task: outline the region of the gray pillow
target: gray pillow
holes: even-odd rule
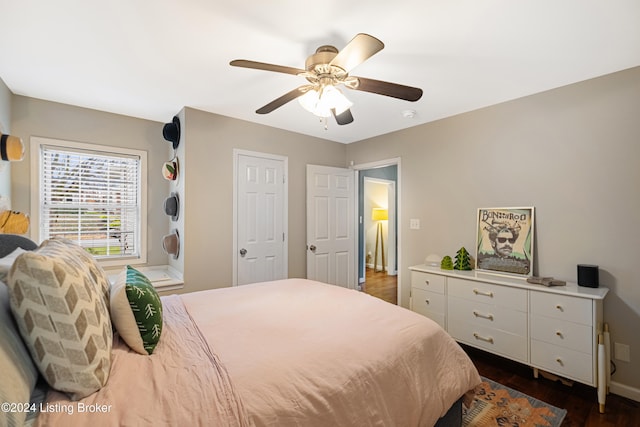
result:
[[[27,238],[19,235],[7,234],[0,234],[0,258],[4,257],[12,252],[17,248],[21,248],[25,250],[32,250],[36,249],[38,245],[34,242]]]
[[[38,376],[38,372],[20,335],[10,310],[8,290],[4,282],[0,279],[0,370],[2,377],[0,384],[0,402],[29,402]],[[18,249],[25,250],[32,250],[37,247],[36,243],[22,236],[9,234],[0,234],[0,261],[8,265],[7,270],[15,257],[10,260],[5,257]],[[0,411],[0,426],[20,426],[24,424],[27,413]],[[1,271],[3,276],[6,271]]]
[[[38,376],[38,371],[31,358],[29,353],[22,340],[10,311],[8,291],[5,283],[0,282],[0,374],[2,378],[0,382],[0,402],[17,403],[24,403],[29,402]],[[0,410],[0,426],[23,426],[27,415],[25,412]]]

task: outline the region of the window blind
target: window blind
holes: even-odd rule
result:
[[[95,151],[70,149],[43,145],[41,149],[41,197],[40,226],[44,238],[63,237],[74,241],[98,258],[135,257],[140,255],[140,188],[141,173],[140,158],[136,156]]]

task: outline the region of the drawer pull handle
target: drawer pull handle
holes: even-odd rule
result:
[[[563,338],[563,333],[561,331],[557,331],[556,334],[558,337]]]
[[[564,366],[563,360],[560,358],[556,358],[556,362],[562,366]]]
[[[492,344],[494,343],[494,339],[491,337],[485,337],[481,336],[477,333],[474,333],[473,336],[478,340],[486,341],[487,342]]]
[[[428,285],[430,284],[429,280],[425,280],[425,284]]]
[[[426,299],[425,302],[426,304],[430,304],[430,300],[428,299]]]
[[[493,297],[493,292],[480,291],[480,290],[474,288],[473,291],[475,295],[481,295],[491,297]]]
[[[483,314],[478,312],[474,310],[473,313],[475,317],[477,317],[487,319],[492,321],[494,320],[494,316],[491,314]]]
[[[564,312],[564,310],[563,306],[562,306],[558,304],[557,306],[556,304],[556,309],[558,309],[560,311]]]

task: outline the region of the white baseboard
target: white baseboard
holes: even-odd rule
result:
[[[628,398],[637,402],[640,402],[640,389],[629,386],[613,381],[611,381],[610,386],[610,392],[617,395]]]

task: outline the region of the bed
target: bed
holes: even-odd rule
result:
[[[193,425],[210,426],[411,426],[460,425],[462,397],[480,383],[478,372],[458,344],[434,322],[417,314],[356,291],[304,279],[288,279],[277,281],[161,297],[163,327],[161,336],[152,354],[143,355],[131,349],[117,331],[113,332],[108,378],[98,390],[76,400],[71,399],[69,393],[49,388],[43,400],[35,405],[39,413],[29,421],[32,425],[99,426]],[[1,309],[8,311],[6,300]]]

